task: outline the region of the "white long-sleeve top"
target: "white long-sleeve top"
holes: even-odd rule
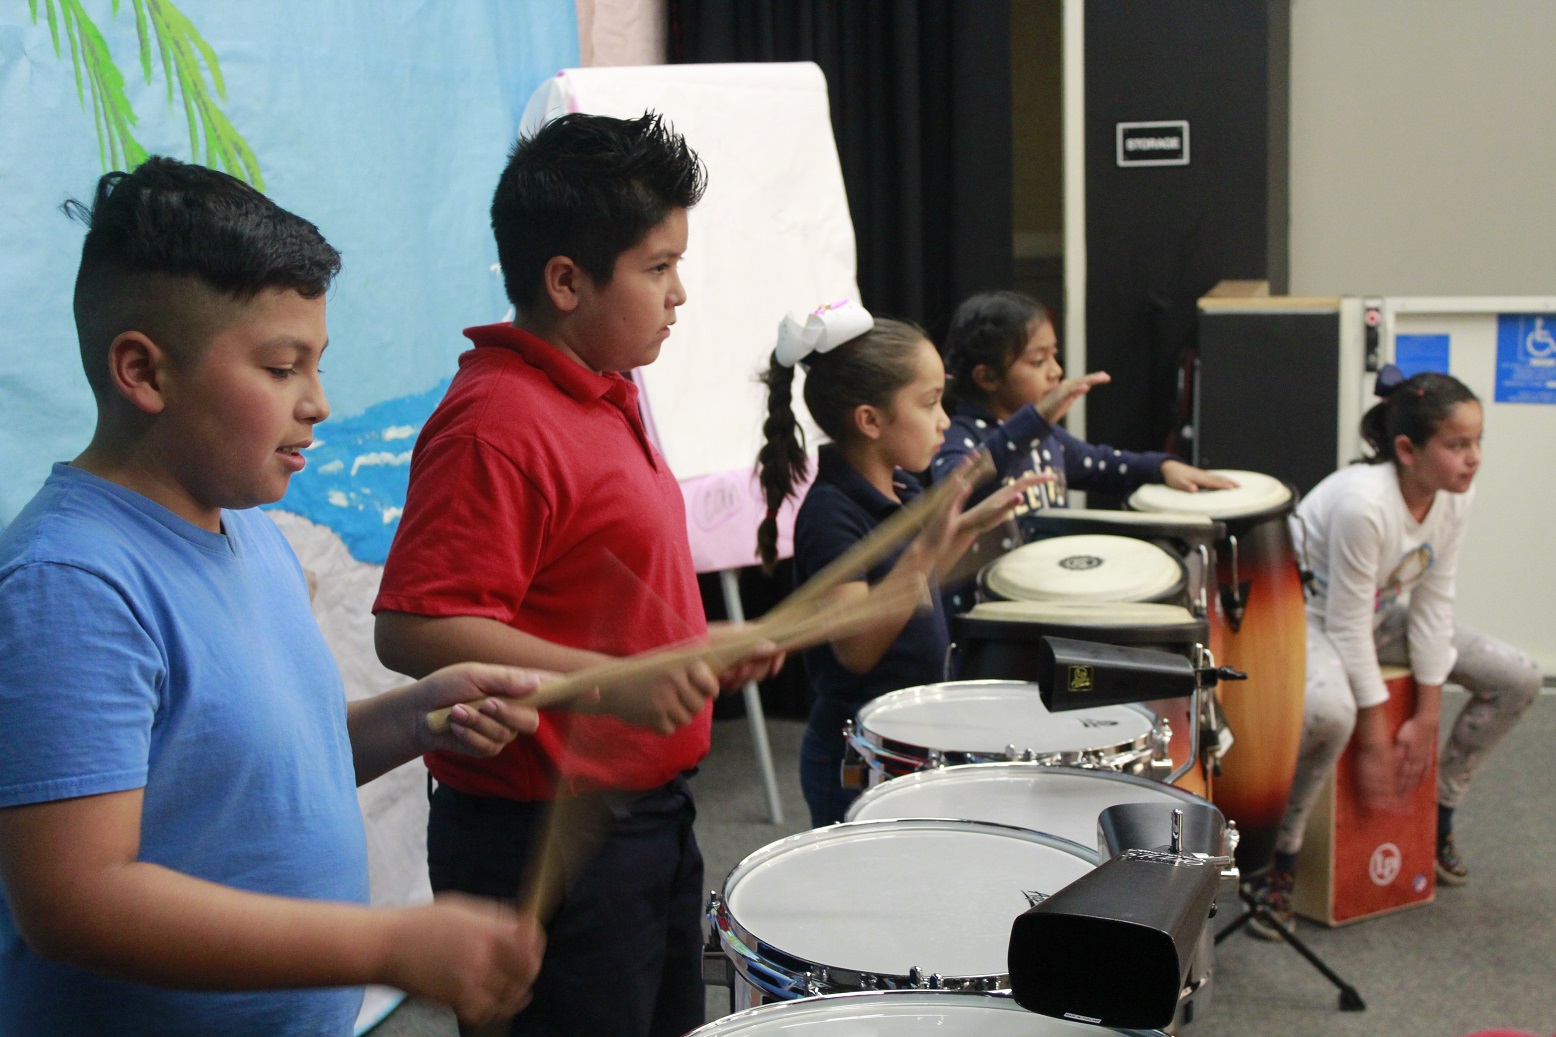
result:
[[[1299,557],[1316,574],[1315,593],[1308,603],[1309,617],[1319,619],[1339,654],[1359,709],[1375,706],[1389,699],[1379,666],[1373,633],[1390,607],[1408,607],[1407,641],[1412,672],[1419,684],[1443,684],[1455,663],[1453,606],[1455,569],[1475,490],[1462,494],[1438,491],[1422,523],[1410,514],[1400,490],[1396,465],[1389,463],[1352,465],[1329,475],[1302,500],[1290,522]]]

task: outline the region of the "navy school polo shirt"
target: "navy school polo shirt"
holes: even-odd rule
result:
[[[803,583],[860,541],[868,533],[923,490],[915,477],[899,469],[894,474],[894,486],[902,502],[890,499],[871,484],[830,445],[820,448],[817,476],[796,516],[794,569],[796,585]],[[854,674],[842,666],[828,643],[805,651],[803,658],[809,678],[817,695],[857,705],[890,691],[944,680],[949,644],[948,626],[940,594],[932,594],[933,610],[915,614],[875,667],[865,674]],[[865,578],[872,586],[884,577],[898,561],[900,550],[867,571]]]

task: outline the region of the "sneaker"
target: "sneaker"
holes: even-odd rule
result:
[[[1458,886],[1467,883],[1469,879],[1469,869],[1457,851],[1451,834],[1445,836],[1439,841],[1436,857],[1436,878],[1441,885]]]
[[[1292,900],[1294,885],[1294,873],[1272,869],[1253,882],[1250,889],[1254,906],[1260,909],[1250,918],[1247,928],[1250,935],[1264,940],[1280,940],[1282,931],[1289,933],[1293,931],[1295,915]]]

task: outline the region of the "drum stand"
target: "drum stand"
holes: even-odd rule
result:
[[[1302,941],[1278,922],[1266,907],[1258,903],[1247,889],[1239,887],[1239,896],[1246,906],[1244,912],[1228,926],[1216,935],[1214,941],[1217,945],[1257,917],[1264,923],[1339,990],[1339,1011],[1364,1011],[1366,1006],[1358,991],[1336,973]]]

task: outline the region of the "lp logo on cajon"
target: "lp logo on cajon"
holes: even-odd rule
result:
[[[1377,886],[1386,886],[1392,883],[1399,873],[1402,865],[1402,855],[1400,850],[1395,844],[1387,842],[1380,845],[1373,851],[1369,863],[1369,876]]]

